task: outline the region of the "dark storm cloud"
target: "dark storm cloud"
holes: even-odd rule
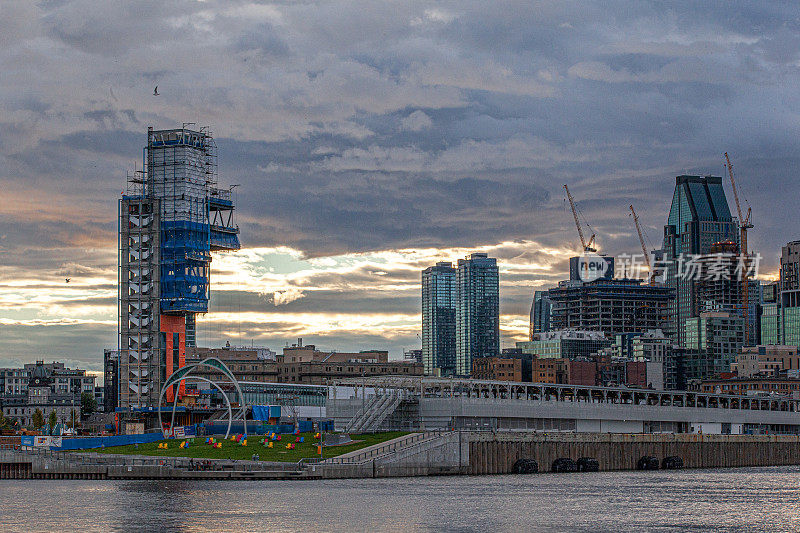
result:
[[[276,202],[276,217],[293,216],[295,223],[291,225],[302,235],[296,243],[313,255],[354,250],[360,251],[388,247],[462,245],[490,240],[518,225],[518,209],[533,208],[544,204],[548,197],[547,193],[519,183],[503,183],[479,178],[464,178],[451,182],[439,181],[431,177],[420,177],[399,173],[383,174],[344,173],[319,178],[325,184],[315,191],[312,179],[306,182],[299,197],[296,188],[273,188],[271,195]]]
[[[395,291],[389,295],[378,292],[347,290],[316,290],[306,292],[303,297],[282,305],[274,305],[271,295],[262,295],[241,291],[215,291],[211,309],[212,313],[216,311],[229,312],[233,310],[237,312],[264,312],[284,314],[300,313],[339,314],[416,314],[419,310],[419,290]]]

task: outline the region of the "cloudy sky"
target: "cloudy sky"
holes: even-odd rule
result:
[[[525,337],[532,291],[564,278],[567,257],[580,247],[561,187],[568,182],[605,253],[638,252],[638,240],[626,207],[633,202],[653,244],[658,246],[677,174],[723,174],[723,151],[730,152],[742,192],[754,212],[753,246],[765,256],[762,270],[775,271],[780,244],[800,237],[797,226],[800,51],[800,11],[793,2],[677,2],[647,1],[404,2],[84,1],[54,0],[37,2],[5,0],[0,13],[0,367],[46,358],[101,369],[103,347],[116,347],[116,205],[129,172],[140,167],[147,126],[170,129],[188,121],[211,127],[218,141],[221,183],[235,183],[243,251],[213,259],[212,311],[199,321],[199,344],[254,343],[277,349],[299,337],[327,349],[385,348],[398,358],[404,348],[419,347],[421,268],[482,250],[499,259],[501,271],[501,328],[504,346]]]

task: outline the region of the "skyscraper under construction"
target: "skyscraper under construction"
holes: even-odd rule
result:
[[[119,406],[123,408],[156,408],[163,383],[169,375],[184,364],[185,346],[195,346],[196,314],[208,312],[211,252],[239,250],[238,228],[233,221],[234,206],[230,189],[218,188],[216,144],[207,127],[196,131],[184,128],[157,131],[149,127],[142,170],[129,177],[127,190],[119,201]],[[176,391],[167,391],[167,400],[171,401]]]

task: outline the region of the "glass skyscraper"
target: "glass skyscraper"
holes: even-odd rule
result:
[[[442,375],[452,375],[455,371],[456,357],[456,271],[451,262],[440,262],[433,266],[426,269],[422,272],[422,357],[425,375],[434,374],[438,368]]]
[[[710,253],[712,244],[727,241],[738,243],[738,223],[732,218],[722,183],[722,177],[704,176],[676,176],[676,185],[667,223],[664,228],[663,248],[665,268],[665,284],[675,290],[675,298],[669,310],[672,322],[671,332],[674,341],[685,347],[685,323],[688,318],[698,316],[700,311],[698,302],[696,280],[682,274],[681,267],[690,255],[706,254]]]
[[[530,317],[529,340],[534,340],[534,334],[550,331],[551,311],[551,302],[548,296],[548,291],[535,291],[530,313]]]
[[[456,374],[465,376],[470,374],[473,360],[479,357],[496,356],[500,353],[499,338],[499,279],[496,258],[488,258],[486,253],[473,253],[468,258],[459,260],[456,277],[457,304],[456,323]]]
[[[761,328],[760,344],[780,344],[794,346],[800,346],[800,241],[792,241],[783,246],[780,262],[780,281],[764,285],[763,296],[764,304],[760,322]]]

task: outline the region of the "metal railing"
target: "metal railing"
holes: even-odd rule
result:
[[[320,464],[323,460],[318,457],[314,458],[301,458],[297,463],[297,470],[299,471],[305,469],[307,466],[312,465]]]
[[[25,456],[31,460],[38,459],[47,460],[54,464],[71,467],[75,466],[142,467],[160,467],[191,471],[198,470],[239,472],[246,471],[262,470],[264,466],[258,461],[178,457],[138,456],[132,456],[112,454],[82,453],[55,451],[44,448],[27,448],[16,450],[4,449],[0,451],[0,459],[5,453],[16,457]],[[273,464],[271,469],[284,470]],[[295,464],[286,462],[287,466]],[[308,458],[306,462],[312,461]]]
[[[322,462],[328,464],[358,464],[366,462],[372,459],[393,453],[403,448],[409,447],[422,441],[434,439],[447,432],[436,431],[434,432],[427,432],[410,435],[402,439],[366,451],[349,457],[337,457],[326,459]]]

